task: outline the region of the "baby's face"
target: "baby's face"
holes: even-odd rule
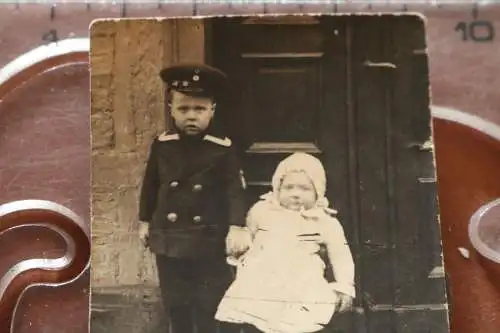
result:
[[[313,184],[309,177],[304,172],[295,172],[287,174],[283,179],[279,191],[279,198],[280,205],[288,209],[298,211],[303,207],[305,209],[309,209],[313,207],[316,201],[316,192]]]

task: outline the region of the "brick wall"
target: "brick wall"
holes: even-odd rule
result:
[[[173,63],[204,60],[204,27],[202,21],[186,20],[111,20],[94,22],[91,31],[91,81],[92,165],[92,240],[93,244],[92,259],[92,287],[96,290],[111,290],[140,285],[158,285],[152,256],[141,246],[137,232],[138,196],[149,145],[154,136],[164,130],[164,88],[157,74],[162,67]]]

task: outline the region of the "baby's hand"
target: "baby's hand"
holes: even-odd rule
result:
[[[248,229],[243,227],[231,226],[229,230],[228,234],[226,238],[226,255],[236,257],[246,252],[249,248],[252,242],[250,233]]]
[[[340,292],[336,292],[337,294],[337,301],[336,306],[338,310],[336,311],[340,312],[344,312],[348,310],[352,307],[353,301],[353,297]]]

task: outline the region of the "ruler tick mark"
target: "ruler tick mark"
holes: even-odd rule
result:
[[[472,15],[474,19],[477,19],[479,12],[478,4],[476,3],[474,3],[472,7]]]
[[[50,20],[54,20],[55,19],[56,11],[56,4],[53,4],[50,9]]]
[[[192,16],[196,16],[198,11],[198,1],[196,0],[194,0],[192,4],[192,8],[191,10]]]
[[[126,3],[122,3],[121,8],[121,17],[123,18],[127,16],[127,10]]]

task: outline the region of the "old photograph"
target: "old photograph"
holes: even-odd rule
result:
[[[449,332],[445,273],[442,256],[432,138],[425,20],[419,15],[345,15],[301,15],[97,20],[91,25],[92,231],[91,333],[136,333],[342,333],[355,332],[378,333]]]

